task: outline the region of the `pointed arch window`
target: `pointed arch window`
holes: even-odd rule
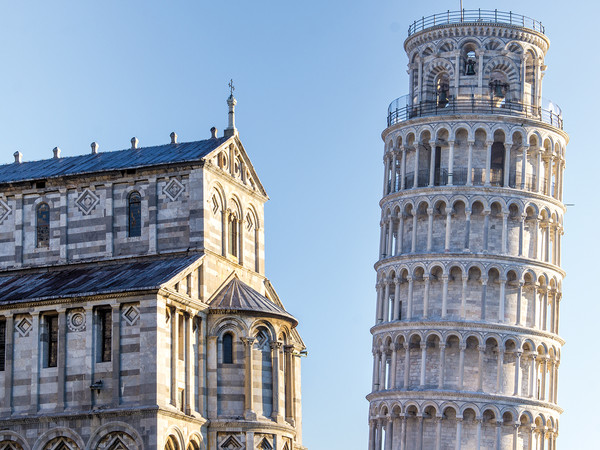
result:
[[[233,364],[233,335],[230,333],[226,333],[223,337],[222,343],[223,353],[223,364]]]
[[[47,203],[42,203],[37,206],[36,213],[36,246],[39,248],[45,248],[49,247],[50,226],[50,222],[49,218],[50,214],[50,210]]]
[[[137,237],[141,236],[141,197],[138,192],[134,191],[129,195],[128,200],[128,237]]]

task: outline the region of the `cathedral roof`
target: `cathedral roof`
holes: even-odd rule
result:
[[[67,157],[53,158],[44,160],[0,165],[0,183],[4,183],[92,173],[135,168],[199,160],[225,142],[228,138],[222,137],[199,141],[184,143],[177,143],[155,146]]]
[[[9,272],[0,274],[0,305],[31,301],[48,300],[69,297],[81,297],[102,294],[110,294],[124,292],[158,290],[166,282],[203,256],[198,254],[189,256],[166,257],[138,260],[112,261],[106,264],[102,263],[79,265],[70,265],[27,272]]]
[[[262,315],[283,317],[292,321],[295,327],[298,323],[296,319],[284,309],[235,277],[233,277],[214,297],[209,304],[209,308],[210,312],[221,313],[233,313],[238,312],[257,313]]]

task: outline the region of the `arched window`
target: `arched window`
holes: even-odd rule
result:
[[[137,237],[141,236],[141,197],[139,193],[134,191],[129,195],[128,200],[128,237]]]
[[[179,450],[179,446],[176,440],[173,436],[169,436],[169,437],[165,445],[165,450]]]
[[[47,203],[42,203],[37,206],[36,212],[36,246],[39,248],[49,247],[50,225],[49,214],[50,216],[50,211],[49,207]]]
[[[504,175],[505,155],[505,151],[504,144],[500,142],[494,142],[492,146],[491,157],[491,174],[490,181],[492,185],[497,186],[504,186]]]
[[[229,254],[233,256],[238,256],[238,239],[239,233],[238,229],[239,223],[237,216],[233,213],[230,213],[228,220],[228,232]]]
[[[223,349],[223,364],[233,364],[233,337],[231,333],[226,333],[223,337],[222,345]]]

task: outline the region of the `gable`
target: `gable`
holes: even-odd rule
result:
[[[231,180],[255,192],[259,195],[268,199],[266,191],[259,178],[239,138],[236,136],[228,140],[208,154],[205,159],[209,161]]]

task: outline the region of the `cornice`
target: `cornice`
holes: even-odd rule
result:
[[[419,320],[400,320],[378,324],[371,327],[370,331],[373,336],[378,334],[398,332],[423,331],[459,331],[463,330],[468,331],[477,331],[483,333],[487,333],[494,332],[498,334],[507,334],[518,335],[523,338],[528,336],[537,337],[557,342],[562,346],[566,343],[559,335],[529,328],[506,324],[472,321],[440,320],[438,318],[429,321]]]
[[[564,215],[567,211],[566,206],[560,201],[552,197],[531,191],[512,188],[496,187],[457,185],[447,186],[428,186],[401,190],[388,194],[381,198],[379,204],[382,209],[388,203],[399,200],[406,200],[406,198],[419,197],[436,197],[442,195],[462,195],[466,197],[484,196],[508,198],[512,199],[516,198],[528,201],[535,200],[548,203],[556,207],[561,210]]]
[[[534,45],[541,49],[545,54],[549,48],[550,44],[549,38],[543,34],[525,27],[503,23],[485,22],[465,22],[461,23],[442,24],[433,26],[417,32],[407,38],[404,43],[404,48],[407,54],[420,45],[433,41],[449,38],[460,38],[468,36],[495,37],[502,39],[517,40]]]
[[[506,255],[498,255],[487,253],[462,253],[458,252],[438,253],[417,253],[407,253],[379,260],[374,265],[374,269],[378,271],[383,268],[387,268],[390,266],[397,266],[403,264],[410,265],[425,262],[445,262],[448,264],[457,264],[477,262],[485,264],[492,264],[500,262],[500,264],[507,267],[516,265],[530,267],[537,267],[557,273],[564,279],[567,273],[558,266],[536,260]]]
[[[435,123],[437,124],[450,122],[471,123],[474,125],[481,122],[489,123],[510,124],[516,126],[542,128],[546,130],[561,135],[565,140],[567,145],[569,141],[569,136],[565,131],[544,122],[522,116],[495,114],[484,114],[478,113],[468,114],[456,114],[424,116],[406,120],[385,128],[382,132],[382,138],[385,142],[388,135],[394,131],[400,130],[404,128],[413,127]]]
[[[405,400],[421,401],[422,402],[444,400],[442,401],[465,402],[478,402],[491,403],[495,405],[501,403],[510,406],[527,406],[549,410],[562,414],[563,410],[557,405],[537,400],[533,400],[525,397],[520,397],[497,395],[485,393],[466,391],[430,390],[411,390],[409,391],[398,389],[393,390],[387,390],[370,393],[365,397],[369,401],[388,401],[392,402],[400,399]]]

